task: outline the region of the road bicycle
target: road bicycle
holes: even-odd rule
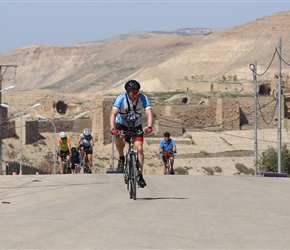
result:
[[[64,153],[63,153],[59,155],[61,157],[62,163],[62,173],[65,174],[71,174],[71,169],[69,165],[68,167],[66,156],[68,156]]]
[[[127,185],[127,189],[129,192],[130,199],[132,199],[136,200],[137,192],[137,184],[139,188],[139,185],[137,181],[137,178],[139,174],[139,167],[138,154],[137,150],[134,149],[134,138],[138,135],[144,134],[143,133],[143,132],[139,130],[132,130],[134,131],[128,130],[130,131],[121,131],[119,135],[124,136],[125,140],[128,144],[128,149],[126,153],[125,159],[124,180]]]
[[[165,169],[166,171],[166,175],[173,175],[174,173],[174,171],[171,171],[170,157],[173,153],[172,151],[162,151],[164,152],[159,152],[165,157],[166,161]],[[173,152],[175,153],[177,152]]]

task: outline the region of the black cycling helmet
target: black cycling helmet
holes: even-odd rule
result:
[[[169,132],[165,132],[164,135],[164,137],[170,137],[170,133]]]
[[[77,151],[76,147],[73,147],[71,148],[72,154],[75,154]]]
[[[135,80],[128,80],[130,81],[126,82],[125,87],[126,91],[138,91],[141,87],[139,82]]]

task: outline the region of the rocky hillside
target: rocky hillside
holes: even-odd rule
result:
[[[93,98],[94,94],[106,92],[112,93],[119,93],[123,88],[123,83],[130,78],[136,78],[142,82],[143,91],[163,91],[169,86],[174,86],[177,80],[185,77],[198,75],[206,78],[213,77],[217,78],[228,75],[236,75],[238,79],[252,79],[252,73],[249,69],[249,64],[256,60],[258,64],[258,71],[263,72],[268,67],[280,37],[282,38],[282,56],[287,60],[290,56],[290,52],[285,48],[290,39],[288,24],[290,16],[290,11],[287,11],[264,17],[243,25],[223,30],[219,30],[212,33],[199,35],[194,34],[188,36],[172,34],[146,33],[137,33],[119,40],[109,40],[100,42],[79,44],[65,47],[44,45],[23,47],[0,56],[0,63],[17,65],[17,72],[15,80],[16,91],[35,89],[49,89],[64,93],[75,93],[86,98]],[[278,59],[275,59],[267,74],[271,78],[277,70]],[[12,70],[6,72],[4,79],[10,79],[14,77]],[[284,67],[283,72],[288,73],[290,67]]]

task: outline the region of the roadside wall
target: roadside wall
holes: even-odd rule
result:
[[[222,131],[230,130],[249,129],[253,129],[254,117],[254,97],[242,97],[240,98],[230,98],[208,99],[194,105],[190,104],[170,105],[172,106],[159,105],[153,106],[154,118],[155,122],[154,127],[154,133],[161,137],[165,131],[169,131],[173,136],[181,136],[189,128],[217,128]],[[90,128],[95,139],[104,145],[111,143],[111,136],[109,122],[110,114],[114,98],[109,98],[102,100],[97,98],[91,105],[90,118],[71,120],[52,120],[56,128],[56,133],[63,131],[77,133],[82,133],[84,128]],[[258,97],[258,115],[257,113],[258,128],[262,129],[269,128],[275,128],[277,119],[276,108],[276,101],[271,97]],[[23,143],[30,144],[39,140],[39,133],[54,132],[54,128],[49,121],[41,120],[26,121],[24,118],[23,123]],[[3,120],[2,125],[2,138],[8,138],[20,134],[19,127],[19,119],[8,121]],[[143,117],[144,124],[147,124],[147,118],[144,112]],[[282,99],[282,114],[284,114],[284,99]]]

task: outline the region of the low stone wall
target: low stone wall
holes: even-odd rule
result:
[[[239,130],[244,125],[250,125],[254,123],[254,97],[241,97],[239,98],[231,98],[209,99],[197,105],[184,104],[167,106],[163,105],[153,106],[155,121],[154,129],[157,136],[162,136],[165,131],[169,131],[173,136],[181,136],[187,128],[210,128],[216,127],[223,131],[230,130]],[[94,136],[101,143],[105,145],[111,143],[111,138],[109,118],[112,106],[113,98],[102,100],[97,100],[94,105],[98,105],[91,111],[89,119],[66,120],[53,120],[57,133],[62,131],[78,133],[82,133],[84,128],[90,128]],[[258,128],[263,129],[276,127],[276,103],[272,97],[258,97],[258,115],[257,113]],[[30,144],[35,142],[39,139],[37,134],[47,132],[54,133],[54,128],[49,121],[41,120],[37,121],[23,121],[23,143]],[[2,138],[8,138],[15,135],[15,121],[2,121]],[[147,124],[147,118],[144,112],[143,117],[144,124]],[[284,114],[284,98],[282,101],[282,114]],[[247,127],[252,130],[252,125]]]

